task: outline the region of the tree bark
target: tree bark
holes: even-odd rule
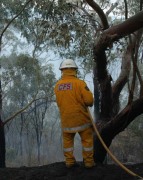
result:
[[[3,123],[1,119],[0,120],[0,168],[5,168],[6,164],[5,163],[5,136]]]
[[[4,126],[1,118],[2,116],[2,94],[1,79],[0,82],[0,168],[5,168],[5,139]]]
[[[101,20],[103,30],[104,29],[110,28],[109,27],[108,23],[107,18],[103,11],[97,3],[92,0],[86,0],[86,1],[95,11],[95,13],[96,11],[99,16]]]
[[[122,38],[135,32],[143,27],[143,10],[132,17],[120,24],[107,29],[101,35],[97,43],[94,48],[94,59],[96,64],[96,68],[97,73],[96,73],[100,88],[100,95],[101,93],[100,101],[101,105],[100,106],[100,117],[98,123],[97,121],[97,126],[104,141],[108,148],[111,145],[112,141],[116,135],[122,131],[139,115],[143,112],[143,108],[141,108],[143,104],[143,99],[139,99],[129,104],[124,109],[121,113],[117,114],[119,109],[117,109],[115,113],[113,110],[116,104],[119,105],[119,95],[127,81],[130,69],[131,49],[132,47],[129,46],[123,59],[123,63],[124,68],[122,70],[118,80],[116,82],[112,88],[111,81],[112,79],[108,72],[107,67],[107,63],[106,50],[112,48],[112,44]],[[103,147],[98,138],[95,135],[94,146],[95,151],[94,155],[95,161],[96,162],[104,163],[103,162],[106,156],[106,151]],[[125,73],[125,64],[128,65]]]
[[[131,104],[126,106],[116,117],[112,119],[104,126],[100,129],[100,134],[108,148],[111,145],[112,141],[116,135],[123,131],[135,118],[143,113],[143,98],[141,98],[135,101]],[[94,146],[95,151],[94,156],[95,162],[99,163],[103,163],[104,159],[105,161],[106,154],[106,150],[105,150],[97,137],[95,137],[95,141]]]

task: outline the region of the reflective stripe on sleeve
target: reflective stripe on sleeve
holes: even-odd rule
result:
[[[64,152],[70,152],[74,150],[74,148],[72,147],[70,148],[64,148]]]
[[[63,131],[67,131],[69,132],[72,131],[70,132],[76,131],[74,132],[78,131],[76,132],[81,131],[91,126],[91,123],[86,123],[88,124],[85,124],[81,126],[74,127],[70,128],[63,128]]]
[[[92,151],[93,149],[93,147],[83,147],[83,151]]]

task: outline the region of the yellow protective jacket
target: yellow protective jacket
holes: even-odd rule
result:
[[[55,90],[56,100],[60,111],[61,119],[61,125],[64,132],[79,132],[90,127],[91,126],[91,122],[90,117],[87,110],[87,106],[92,106],[93,104],[93,96],[91,92],[88,88],[86,84],[83,80],[81,80],[76,77],[75,78],[75,74],[74,70],[67,69],[65,74],[63,70],[63,75],[61,80],[58,81],[55,87],[54,92]]]

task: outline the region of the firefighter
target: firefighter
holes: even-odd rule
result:
[[[90,168],[94,166],[95,165],[93,157],[93,130],[92,125],[89,114],[88,115],[87,107],[93,105],[93,95],[89,89],[84,81],[77,78],[77,70],[78,68],[75,62],[71,59],[65,59],[61,64],[59,69],[61,70],[62,75],[61,79],[57,82],[55,87],[54,90],[56,97],[57,104],[60,112],[61,119],[61,123],[63,139],[63,144],[64,154],[66,166],[68,168],[73,167],[77,165],[76,160],[73,154],[74,148],[74,138],[76,133],[79,133],[81,139],[82,147],[82,153],[84,165],[86,168]]]

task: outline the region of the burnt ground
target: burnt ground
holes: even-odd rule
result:
[[[81,166],[70,169],[66,168],[64,163],[63,162],[59,162],[57,163],[53,163],[53,164],[36,167],[30,167],[10,168],[0,169],[0,180],[131,180],[140,179],[127,173],[117,165],[113,164],[114,165],[98,165],[91,169],[85,169],[81,162],[80,165]],[[133,165],[129,165],[125,166],[127,167],[135,173],[143,177],[143,164],[135,164]]]

